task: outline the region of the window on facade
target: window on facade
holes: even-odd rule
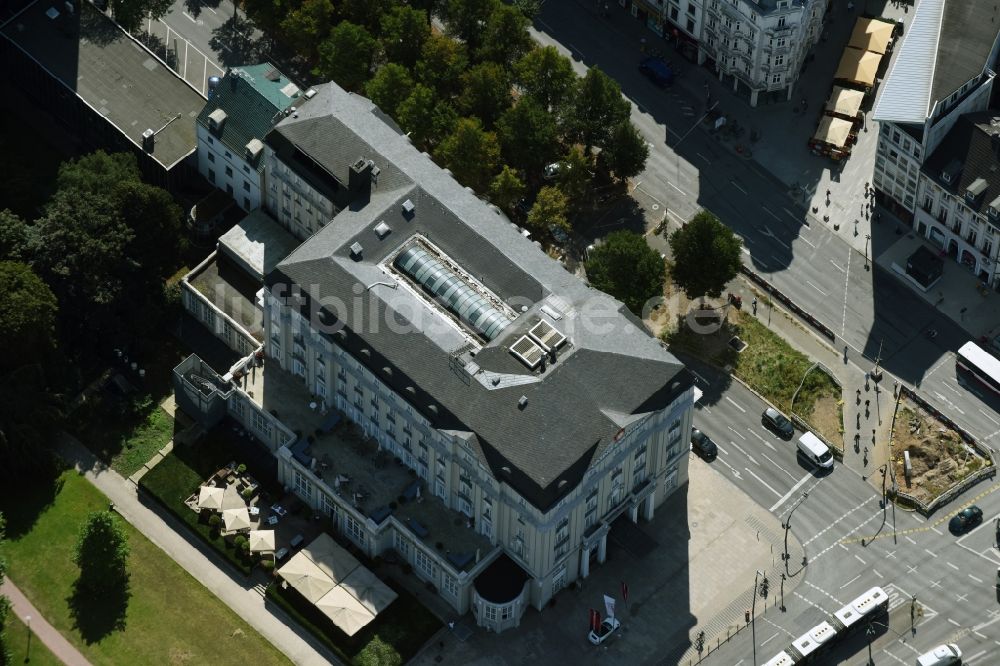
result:
[[[901,137],[900,132],[897,130],[893,130],[892,135],[892,141],[897,144],[899,144]]]
[[[772,77],[772,84],[780,84],[782,80],[782,78],[781,74],[774,74]]]
[[[226,186],[226,190],[229,195],[233,195],[234,194],[234,190],[232,185],[231,184],[227,184]]]
[[[210,136],[208,137],[207,138],[208,142],[210,145],[214,145],[214,139]]]
[[[690,33],[694,33],[695,29],[695,23],[693,19],[689,18],[688,17],[686,24],[686,30]]]
[[[355,520],[352,516],[348,515],[346,518],[345,525],[347,533],[357,544],[364,546],[366,537],[362,524]]]
[[[679,12],[677,7],[671,5],[669,15],[671,20],[676,22],[678,20]]]
[[[555,543],[554,547],[556,558],[568,552],[569,540],[569,523],[568,518],[564,518],[557,526],[555,534]]]
[[[243,171],[248,174],[250,173],[250,169],[248,165],[243,165]]]
[[[436,568],[437,568],[432,558],[423,551],[419,549],[416,549],[415,554],[415,562],[416,568],[424,574],[428,578],[435,578],[437,573]]]
[[[776,41],[776,46],[779,48],[784,47],[786,44],[786,39],[784,38],[778,38]]]
[[[297,470],[294,470],[293,479],[295,492],[305,499],[307,500],[311,499],[311,495],[312,489],[311,484],[303,474]]]
[[[450,597],[457,598],[459,593],[459,587],[457,579],[455,577],[448,575],[442,575],[442,590]]]
[[[213,185],[216,181],[215,172],[209,168],[208,173],[208,179]]]
[[[403,534],[397,531],[398,532],[394,532],[394,549],[403,557],[404,561],[409,561],[410,555],[410,543]]]
[[[484,612],[486,619],[492,621],[496,621],[497,617],[497,608],[491,604],[486,604],[484,607]]]
[[[244,196],[243,199],[243,204],[245,209],[250,209],[251,205],[251,203],[249,197]]]
[[[254,409],[253,415],[252,424],[255,429],[267,439],[270,440],[272,433],[272,429],[271,422],[262,414]]]
[[[249,182],[244,180],[243,183],[243,190],[247,192],[251,191],[250,183]]]
[[[225,170],[225,174],[228,178],[233,176],[233,171],[231,167],[226,165]]]
[[[512,605],[506,605],[500,608],[500,620],[508,620],[512,617],[513,613],[513,609]]]
[[[695,16],[696,11],[695,6],[693,2],[689,1],[686,8],[687,9],[687,13],[691,16]]]
[[[777,22],[777,26],[779,29],[785,27],[786,23],[786,18],[784,17],[780,17]]]
[[[208,160],[211,164],[215,162],[215,156],[213,153],[209,152],[207,155]]]
[[[597,519],[598,497],[597,489],[596,489],[589,494],[586,500],[585,529],[588,529],[596,523]]]
[[[991,255],[992,251],[992,239],[986,238],[983,245],[982,251],[987,257]]]
[[[774,61],[775,66],[779,66],[783,64],[784,56],[783,54],[779,54],[775,56]]]

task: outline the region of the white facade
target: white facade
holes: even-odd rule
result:
[[[702,61],[706,56],[714,61],[720,80],[731,78],[735,92],[742,85],[749,93],[751,106],[756,106],[761,92],[784,91],[786,99],[791,99],[794,85],[806,56],[819,37],[826,4],[818,0],[777,0],[773,8],[764,8],[757,3],[746,0],[705,0],[705,16],[700,45]]]
[[[260,207],[263,188],[263,174],[245,159],[245,154],[235,154],[212,135],[211,131],[200,124],[196,124],[198,143],[198,172],[217,188],[228,193],[243,210],[248,212]]]
[[[264,206],[271,216],[297,238],[304,240],[324,226],[338,213],[339,209],[326,197],[314,188],[279,159],[271,147],[265,144],[264,163],[264,178],[267,185]]]

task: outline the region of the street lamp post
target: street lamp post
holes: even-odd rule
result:
[[[719,101],[717,100],[709,106],[703,115],[694,122],[691,126],[677,141],[672,148],[675,153],[675,165],[678,181],[680,178],[680,174],[679,153],[677,152],[680,145],[703,120],[718,106]]]
[[[869,242],[871,238],[871,234],[866,234],[865,239],[866,239],[865,250],[864,254],[865,262],[864,268],[869,271],[868,252],[868,248]]]
[[[781,603],[780,608],[782,612],[785,612],[786,610],[783,599],[783,588],[784,582],[786,578],[786,574],[781,572],[780,585],[780,589]]]
[[[755,617],[755,606],[758,593],[758,578],[764,574],[758,569],[755,574],[751,615],[752,638],[753,648],[753,663],[757,665],[756,650]]]
[[[792,507],[788,515],[782,523],[781,525],[784,530],[784,551],[782,555],[782,558],[785,563],[786,573],[788,570],[788,562],[790,558],[788,551],[788,533],[790,529],[791,522],[791,518],[794,512],[808,496],[808,492],[803,492],[800,498]]]
[[[26,615],[25,620],[27,628],[27,646],[26,655],[24,661],[26,663],[30,662],[30,651],[32,634],[31,627],[31,615]]]
[[[866,630],[866,635],[868,642],[868,666],[874,666],[871,643],[872,643],[872,638],[875,634],[875,630],[872,623],[870,621]]]

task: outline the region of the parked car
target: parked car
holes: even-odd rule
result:
[[[961,534],[971,529],[982,522],[982,510],[977,506],[973,505],[964,509],[954,516],[949,522],[949,530],[954,534]]]
[[[711,439],[711,438],[696,428],[692,427],[691,438],[692,449],[699,455],[706,459],[713,459],[717,457],[718,452],[717,445]]]
[[[613,617],[609,617],[604,619],[600,626],[598,631],[591,630],[588,635],[589,642],[594,645],[600,645],[604,642],[620,628],[620,621]]]
[[[671,65],[666,61],[658,57],[647,57],[642,60],[639,65],[639,70],[643,74],[659,87],[667,87],[673,84],[674,74]]]
[[[543,173],[544,180],[552,180],[558,177],[564,166],[562,162],[554,162],[545,166]]]
[[[919,656],[916,661],[917,666],[955,666],[961,663],[962,653],[956,644],[938,645],[932,650]]]
[[[794,427],[790,420],[780,412],[772,407],[768,407],[763,413],[761,419],[763,425],[784,439],[789,440],[794,436]]]

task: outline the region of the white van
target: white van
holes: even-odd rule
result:
[[[955,666],[961,663],[962,653],[956,644],[949,644],[945,645],[940,645],[929,652],[919,656],[916,661],[917,666]]]
[[[817,466],[823,468],[831,468],[834,462],[832,453],[827,445],[811,432],[807,431],[798,439],[797,446],[798,450],[812,463]]]

